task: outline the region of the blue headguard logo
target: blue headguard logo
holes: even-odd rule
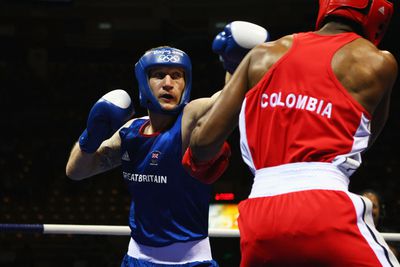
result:
[[[184,52],[175,48],[163,47],[161,48],[156,48],[146,52],[135,65],[135,73],[138,81],[140,102],[141,106],[158,113],[171,114],[178,114],[189,101],[192,82],[192,65],[189,56]],[[184,69],[185,75],[185,88],[179,104],[173,110],[164,110],[161,106],[159,102],[153,94],[148,82],[148,73],[149,69],[159,66],[172,67],[179,67]]]

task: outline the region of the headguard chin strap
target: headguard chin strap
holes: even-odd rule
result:
[[[319,0],[319,11],[316,26],[317,30],[321,28],[326,17],[331,16],[335,16],[344,18],[353,21],[361,26],[363,31],[364,37],[376,45],[378,45],[382,39],[386,31],[393,13],[393,4],[386,0]]]
[[[139,97],[141,106],[158,113],[169,114],[178,114],[188,102],[189,102],[192,82],[192,67],[190,58],[186,53],[178,49],[170,47],[161,47],[159,48],[151,49],[144,54],[135,65],[135,72],[139,87]],[[163,109],[153,93],[149,85],[148,73],[150,69],[156,67],[179,67],[184,69],[185,75],[185,87],[179,104],[174,109],[168,110]]]

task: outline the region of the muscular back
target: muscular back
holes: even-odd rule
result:
[[[391,53],[380,50],[370,42],[362,38],[359,38],[344,46],[335,53],[331,63],[332,69],[338,80],[349,93],[368,111],[373,115],[372,128],[372,136],[371,140],[372,142],[382,129],[388,115],[390,93],[396,79],[397,73],[397,64],[395,59]],[[254,87],[262,78],[265,74],[291,47],[293,43],[293,35],[289,35],[272,42],[263,44],[252,51],[250,62],[248,68],[248,89]]]
[[[397,72],[397,65],[395,59],[389,52],[379,50],[371,43],[364,39],[359,38],[340,49],[335,55],[332,61],[332,68],[336,76],[341,83],[357,101],[362,104],[372,115],[385,94],[390,91],[394,83]]]
[[[381,131],[388,117],[391,91],[397,76],[398,67],[395,59],[391,53],[377,49],[373,44],[364,39],[360,38],[345,46],[336,53],[332,62],[332,67],[336,76],[341,83],[360,104],[366,108],[373,116],[372,120],[370,144],[372,144]]]
[[[289,35],[272,42],[265,43],[253,49],[251,56],[248,72],[248,76],[249,82],[248,87],[249,89],[255,86],[262,78],[269,69],[291,48],[293,41],[293,35]]]
[[[353,96],[358,101],[372,114],[386,92],[391,89],[395,81],[397,73],[397,65],[396,61],[391,53],[377,49],[373,44],[362,38],[359,38],[338,50],[332,61],[332,68],[336,76],[340,82]],[[272,42],[266,43],[257,47],[253,52],[249,66],[248,76],[249,78],[249,88],[251,88],[260,80],[273,64],[277,62],[291,47],[293,42],[293,35],[289,35]]]
[[[293,35],[288,35],[275,41],[262,44],[252,49],[242,61],[227,84],[213,107],[204,119],[199,122],[191,138],[191,146],[197,157],[205,160],[212,157],[212,148],[222,144],[237,125],[240,111],[246,93],[258,83],[272,66],[289,51],[293,43]],[[331,63],[332,69],[338,80],[343,86],[372,116],[372,134],[370,140],[370,145],[379,133],[385,123],[388,113],[390,94],[397,75],[397,63],[393,56],[388,52],[378,50],[375,46],[365,39],[359,38],[339,49],[335,54]],[[329,23],[315,34],[327,35],[338,34],[350,31],[345,25]]]

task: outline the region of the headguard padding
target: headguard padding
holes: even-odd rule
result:
[[[325,19],[329,16],[335,16],[344,18],[353,21],[362,27],[364,37],[376,45],[378,45],[382,39],[386,31],[393,13],[393,4],[386,0],[319,0],[319,11],[316,26],[317,30],[321,28]]]
[[[151,49],[144,54],[135,65],[135,72],[139,88],[139,97],[141,106],[158,113],[169,114],[178,114],[189,101],[192,82],[192,67],[190,58],[186,53],[178,49],[170,47],[161,47],[159,48]],[[178,67],[184,69],[185,77],[185,87],[179,104],[173,110],[166,110],[162,108],[159,102],[152,92],[152,91],[149,85],[149,77],[148,79],[149,70],[156,67]]]

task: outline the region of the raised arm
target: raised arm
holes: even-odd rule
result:
[[[243,100],[246,93],[249,88],[248,72],[253,52],[252,50],[244,59],[225,86],[215,103],[207,114],[198,120],[195,127],[192,132],[189,145],[192,151],[193,157],[199,161],[206,161],[214,157],[218,152],[223,144],[227,139],[238,123],[238,118]]]
[[[238,66],[248,52],[257,45],[269,41],[269,34],[266,29],[256,24],[244,21],[233,21],[225,26],[221,32],[217,34],[212,43],[212,49],[219,57],[226,71],[225,83],[227,83]],[[183,120],[188,125],[183,125],[182,130],[189,129],[187,137],[189,137],[195,123],[209,111],[214,104],[221,92],[220,90],[212,96],[208,98],[197,99],[188,104],[185,109]],[[183,142],[183,144],[187,144],[187,142]]]
[[[217,153],[224,142],[238,124],[240,110],[247,91],[256,85],[263,77],[268,70],[290,49],[293,40],[293,36],[289,35],[272,42],[264,43],[257,46],[250,51],[242,61],[232,76],[226,84],[217,100],[209,112],[197,122],[190,139],[190,146],[194,158],[198,160],[205,161],[210,159]]]
[[[108,93],[95,103],[90,112],[87,122],[87,127],[81,135],[78,142],[73,147],[66,166],[66,175],[73,180],[80,180],[108,170],[120,165],[120,159],[119,150],[121,141],[117,130],[133,116],[134,110],[129,96],[124,90],[115,90]]]
[[[82,151],[78,141],[74,146],[71,151],[66,167],[66,175],[70,178],[74,180],[81,180],[109,170],[118,166],[121,164],[120,147],[121,140],[117,131],[113,136],[102,143],[95,153],[87,153]]]
[[[190,133],[188,137],[190,141],[189,147],[186,151],[182,163],[193,176],[206,183],[211,183],[220,177],[227,167],[230,154],[230,149],[229,145],[226,141],[227,137],[237,124],[236,116],[239,114],[241,103],[248,88],[247,75],[248,58],[241,63],[244,56],[248,53],[250,49],[258,44],[263,43],[268,40],[268,32],[263,28],[257,25],[251,23],[240,21],[229,23],[220,34],[218,34],[213,43],[213,51],[219,54],[227,73],[226,85],[217,97],[213,97],[207,106],[207,112],[203,112],[201,116],[197,116],[192,122]],[[231,73],[235,73],[231,79],[230,80]],[[219,121],[220,117],[224,121]],[[227,110],[224,109],[228,106]]]

